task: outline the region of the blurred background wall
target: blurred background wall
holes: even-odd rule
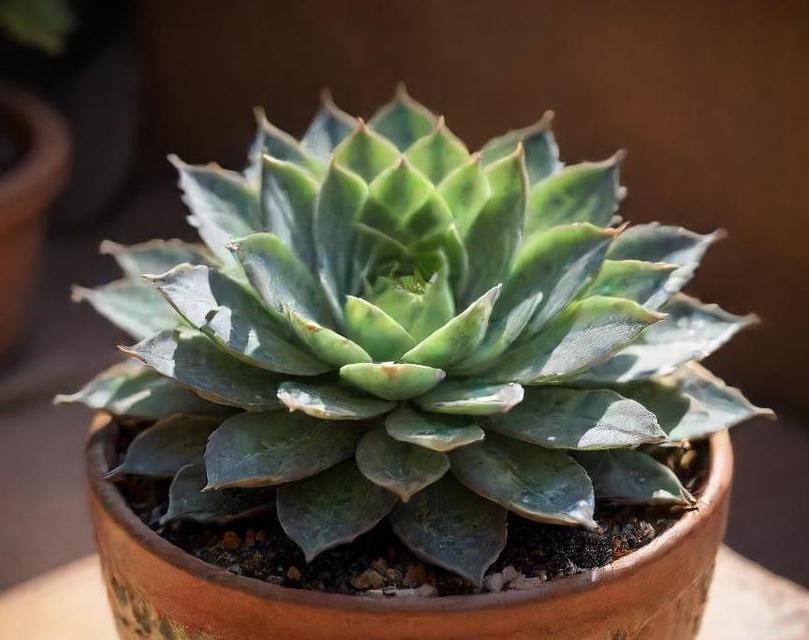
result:
[[[604,158],[621,146],[630,150],[622,180],[630,189],[622,214],[635,223],[656,219],[705,232],[724,226],[730,238],[712,249],[690,291],[736,312],[758,311],[764,324],[737,338],[709,363],[719,374],[783,416],[781,423],[743,426],[734,432],[739,468],[728,540],[736,549],[809,586],[809,549],[803,533],[809,525],[809,401],[802,372],[809,357],[806,314],[809,300],[809,178],[809,1],[793,0],[648,2],[644,1],[392,0],[196,1],[110,3],[78,1],[83,26],[72,36],[61,71],[30,77],[31,59],[15,51],[0,61],[3,75],[27,83],[71,115],[77,159],[72,185],[52,227],[28,338],[0,371],[0,587],[90,550],[91,540],[83,509],[81,439],[89,414],[78,409],[51,409],[50,394],[74,389],[97,368],[116,357],[111,345],[124,340],[86,309],[69,306],[67,283],[98,284],[111,276],[109,261],[94,254],[103,236],[127,243],[170,234],[190,236],[164,155],[174,151],[189,162],[215,161],[241,168],[253,129],[252,106],[264,105],[272,122],[298,136],[316,110],[320,87],[330,87],[339,106],[364,116],[391,96],[395,83],[404,80],[413,96],[447,117],[448,125],[474,148],[506,129],[528,125],[549,108],[557,112],[555,128],[565,162]],[[100,67],[91,83],[83,70]],[[87,52],[83,63],[75,62],[76,50]]]

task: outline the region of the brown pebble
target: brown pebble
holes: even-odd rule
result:
[[[222,537],[222,547],[229,551],[235,551],[240,546],[241,540],[239,536],[233,531],[226,531]]]
[[[396,569],[392,568],[388,568],[384,573],[387,578],[392,581],[398,583],[402,580],[401,572]]]
[[[514,566],[508,564],[502,571],[502,576],[505,584],[511,583],[516,580],[522,576],[522,574],[516,570]]]
[[[373,569],[367,569],[357,576],[352,577],[350,581],[352,586],[356,589],[362,591],[366,591],[372,589],[381,589],[384,587],[385,583],[383,576]]]
[[[293,565],[289,567],[286,573],[287,578],[293,581],[300,582],[302,578],[302,575],[300,571],[296,566]]]
[[[371,568],[375,570],[378,574],[385,574],[388,568],[388,562],[383,558],[379,558],[371,562]]]
[[[258,530],[256,533],[255,538],[256,542],[266,542],[267,538],[267,532],[263,530]]]
[[[484,579],[484,586],[485,590],[494,593],[501,592],[505,583],[503,573],[496,572],[488,575]]]
[[[415,587],[419,586],[427,582],[427,578],[428,578],[426,569],[424,565],[419,563],[420,564],[411,564],[407,567],[404,580],[405,584]]]
[[[244,546],[248,547],[252,547],[255,545],[256,539],[255,531],[252,529],[248,529],[245,534]]]

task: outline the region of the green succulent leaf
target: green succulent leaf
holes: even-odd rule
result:
[[[587,222],[603,227],[608,225],[620,202],[624,196],[624,190],[619,183],[619,167],[625,155],[622,150],[607,160],[600,162],[587,162],[567,167],[560,172],[538,183],[532,190],[529,197],[525,231],[527,238],[536,232],[546,230],[554,226],[576,222]]]
[[[566,453],[529,445],[491,433],[483,441],[454,451],[451,455],[452,472],[459,481],[476,493],[523,517],[534,521],[555,524],[580,525],[590,528],[597,526],[593,519],[594,505],[593,486],[585,470]]]
[[[370,530],[393,509],[397,501],[395,494],[367,480],[353,461],[347,461],[315,476],[278,488],[277,510],[280,523],[285,532],[303,550],[307,563],[327,549],[352,541],[358,536]]]
[[[754,315],[738,316],[727,312],[715,305],[706,305],[693,298],[678,294],[660,309],[668,315],[664,320],[648,330],[638,339],[608,361],[588,372],[582,379],[592,382],[596,381],[608,383],[633,381],[668,374],[687,362],[701,360],[715,351],[740,330],[759,321]]]
[[[182,324],[182,320],[154,289],[146,283],[127,278],[119,280],[91,289],[75,286],[72,291],[72,301],[77,302],[86,301],[101,315],[117,327],[139,341],[161,330],[172,329]]]
[[[417,494],[408,503],[400,503],[393,511],[389,519],[395,534],[414,554],[426,562],[445,568],[480,586],[487,568],[497,559],[505,546],[507,535],[507,512],[499,506],[466,489],[448,473],[440,480]]]
[[[329,160],[334,150],[356,127],[356,121],[344,111],[337,107],[328,91],[324,91],[321,97],[321,107],[302,139],[302,144],[324,163]]]
[[[551,449],[564,449],[581,450],[622,448],[662,442],[667,438],[654,414],[637,401],[627,399],[615,391],[602,389],[570,389],[550,387],[527,388],[523,401],[506,414],[490,416],[487,428],[508,437]]]
[[[330,420],[363,420],[382,415],[395,407],[396,403],[358,393],[354,390],[333,384],[307,384],[290,381],[282,383],[279,387],[278,397],[290,411],[301,411],[316,418]]]
[[[394,143],[399,150],[404,151],[420,138],[429,134],[436,127],[436,117],[425,107],[410,97],[404,87],[400,85],[393,100],[378,111],[371,119],[369,123],[372,128],[380,134]]]
[[[438,191],[449,205],[461,237],[466,237],[473,222],[491,195],[491,190],[484,171],[480,155],[475,154],[464,164],[445,177],[438,186]]]
[[[417,406],[426,411],[445,414],[478,415],[489,415],[507,412],[513,407],[522,401],[524,391],[521,385],[515,383],[493,384],[470,379],[448,380],[423,396],[418,397],[414,401]]]
[[[160,276],[149,278],[189,324],[198,329],[231,355],[253,366],[272,371],[297,375],[318,375],[332,368],[286,339],[289,330],[272,316],[251,291],[238,281],[210,267],[183,264]]]
[[[337,146],[334,152],[333,161],[359,175],[366,183],[370,183],[383,171],[391,166],[400,156],[398,149],[389,140],[370,129],[360,120],[357,128]]]
[[[547,111],[537,123],[526,128],[510,131],[502,136],[490,140],[481,150],[481,154],[485,163],[490,164],[510,154],[521,143],[525,151],[526,167],[530,185],[533,185],[559,172],[562,168],[562,164],[559,160],[559,150],[551,130],[551,124],[554,116],[553,112]]]
[[[403,400],[421,396],[442,381],[446,375],[443,370],[421,365],[402,363],[382,362],[384,363],[361,363],[345,365],[340,370],[340,377],[347,382],[357,388],[382,398],[390,400]]]
[[[293,163],[305,169],[316,176],[321,175],[323,167],[319,160],[293,137],[275,126],[267,120],[264,110],[258,107],[255,112],[257,131],[249,156],[253,167],[261,167],[263,156],[268,155],[279,160]],[[260,174],[260,170],[255,172]]]
[[[655,262],[647,262],[636,260],[605,260],[598,275],[582,294],[586,297],[595,295],[626,298],[634,301],[650,309],[656,309],[668,299],[672,293],[668,287],[672,274],[678,267],[672,264]]]
[[[501,287],[497,285],[483,295],[466,309],[401,356],[401,361],[446,369],[453,364],[478,347],[485,336],[492,310],[499,295]]]
[[[211,403],[135,361],[129,360],[114,365],[100,373],[77,392],[69,395],[57,395],[54,400],[55,404],[80,402],[92,409],[103,410],[117,416],[126,416],[145,419],[159,419],[178,413],[212,415],[222,415],[230,410],[226,407]]]
[[[126,246],[107,240],[103,241],[100,246],[100,252],[105,255],[111,255],[126,275],[135,279],[139,278],[144,274],[161,274],[182,263],[212,265],[213,257],[203,245],[193,244],[174,239],[175,240],[152,240],[138,244]]]
[[[138,434],[132,441],[127,449],[122,463],[107,474],[108,479],[128,474],[157,478],[172,478],[183,466],[201,462],[208,437],[221,422],[221,418],[180,414],[172,416],[160,421]]]
[[[440,117],[435,128],[431,133],[420,138],[407,149],[406,155],[417,169],[427,176],[432,183],[437,185],[449,174],[467,162],[469,158],[469,153],[464,143],[460,140],[446,128],[444,118]]]
[[[406,276],[402,278],[378,278],[374,290],[369,297],[370,301],[395,320],[417,341],[421,341],[454,317],[454,303],[451,290],[446,277],[440,273],[435,273],[428,282],[418,276]]]
[[[584,467],[592,480],[596,497],[600,500],[623,505],[684,505],[692,503],[694,499],[682,485],[675,474],[665,465],[658,462],[651,456],[640,451],[629,449],[618,449],[609,451],[593,452],[578,452],[575,457]]]
[[[216,403],[253,410],[265,410],[277,408],[282,405],[276,396],[279,380],[274,374],[248,365],[220,350],[204,334],[188,331],[163,331],[128,348],[118,347],[125,353],[138,359],[158,373],[193,391],[201,397]]]
[[[496,284],[502,282],[519,247],[525,218],[527,183],[523,153],[521,145],[515,153],[487,167],[485,173],[492,195],[471,224],[465,238],[469,259],[469,279],[464,299],[471,302]]]
[[[344,365],[363,362],[371,362],[372,358],[365,350],[347,338],[332,330],[304,317],[288,308],[287,315],[293,331],[300,341],[304,344],[321,360],[335,367],[340,367]]]
[[[237,487],[250,487],[271,486],[291,482],[314,475],[351,457],[366,428],[356,422],[321,420],[302,413],[272,412],[242,413],[226,420],[210,437],[205,456],[209,490]]]
[[[372,482],[394,493],[404,502],[409,501],[411,497],[426,487],[440,479],[450,468],[449,458],[445,454],[419,446],[405,443],[391,437],[386,432],[384,427],[380,426],[368,432],[363,438],[357,448],[356,457],[357,466],[365,477]]]
[[[571,377],[604,361],[637,338],[645,328],[659,321],[665,316],[647,310],[634,302],[618,298],[592,297],[571,304],[547,323],[539,333],[528,341],[514,345],[486,375],[487,379],[498,381],[512,380],[525,384],[538,384],[559,381]]]
[[[385,427],[388,435],[398,441],[415,445],[440,452],[446,452],[482,440],[486,435],[471,416],[463,416],[441,415],[434,413],[420,413],[403,404],[385,418]]]
[[[412,336],[397,322],[380,308],[365,300],[352,296],[348,296],[345,305],[345,314],[346,332],[349,338],[361,346],[376,361],[387,361],[396,360],[416,344]]]
[[[169,505],[167,511],[160,519],[160,524],[164,525],[180,520],[208,523],[224,524],[240,519],[255,516],[275,508],[275,488],[243,489],[227,489],[215,491],[203,491],[207,485],[207,476],[204,464],[190,464],[181,468],[174,477],[169,489]]]
[[[239,173],[227,171],[216,165],[198,166],[188,165],[175,156],[169,156],[169,160],[179,172],[179,185],[184,194],[183,199],[191,213],[189,221],[198,231],[203,240],[217,258],[226,264],[233,264],[233,259],[226,246],[231,238],[244,236],[260,230],[260,217],[257,193]]]
[[[290,250],[279,237],[271,233],[257,233],[231,242],[231,247],[236,258],[243,268],[250,283],[266,306],[278,312],[284,312],[287,307],[319,323],[327,322],[330,318],[329,308],[319,284],[314,278],[311,272]]]

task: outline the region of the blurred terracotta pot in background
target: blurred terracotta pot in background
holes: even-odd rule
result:
[[[698,629],[717,551],[724,533],[732,471],[732,453],[727,433],[719,433],[710,440],[710,467],[706,486],[699,499],[698,507],[645,547],[603,568],[552,581],[532,590],[436,598],[355,596],[293,589],[235,575],[197,559],[155,534],[130,510],[116,486],[101,479],[114,461],[119,427],[99,417],[87,449],[91,509],[107,587],[120,636],[123,640],[177,638],[203,640],[417,640],[527,640],[531,638],[553,638],[557,640],[600,640],[626,638],[649,640],[691,640]]]
[[[58,114],[35,97],[23,91],[0,84],[0,129],[8,166],[0,166],[0,293],[0,354],[4,354],[21,334],[34,285],[45,227],[45,212],[64,186],[70,152],[70,140],[66,125]]]

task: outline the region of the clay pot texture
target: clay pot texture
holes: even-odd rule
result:
[[[109,597],[121,639],[246,640],[471,640],[525,640],[543,638],[558,640],[691,640],[697,632],[716,555],[725,528],[732,471],[732,452],[728,435],[723,432],[710,438],[710,472],[696,508],[648,545],[603,568],[549,582],[530,590],[437,598],[357,596],[290,589],[233,574],[198,560],[157,535],[139,520],[129,508],[115,485],[100,479],[113,462],[118,426],[98,418],[87,449],[91,510]]]
[[[11,129],[20,134],[23,151],[21,158],[13,167],[0,175],[0,293],[0,354],[4,353],[18,338],[25,322],[37,271],[45,227],[45,214],[50,204],[62,189],[66,180],[70,147],[70,140],[67,128],[61,116],[32,95],[20,90],[0,84],[0,118],[10,121]]]

